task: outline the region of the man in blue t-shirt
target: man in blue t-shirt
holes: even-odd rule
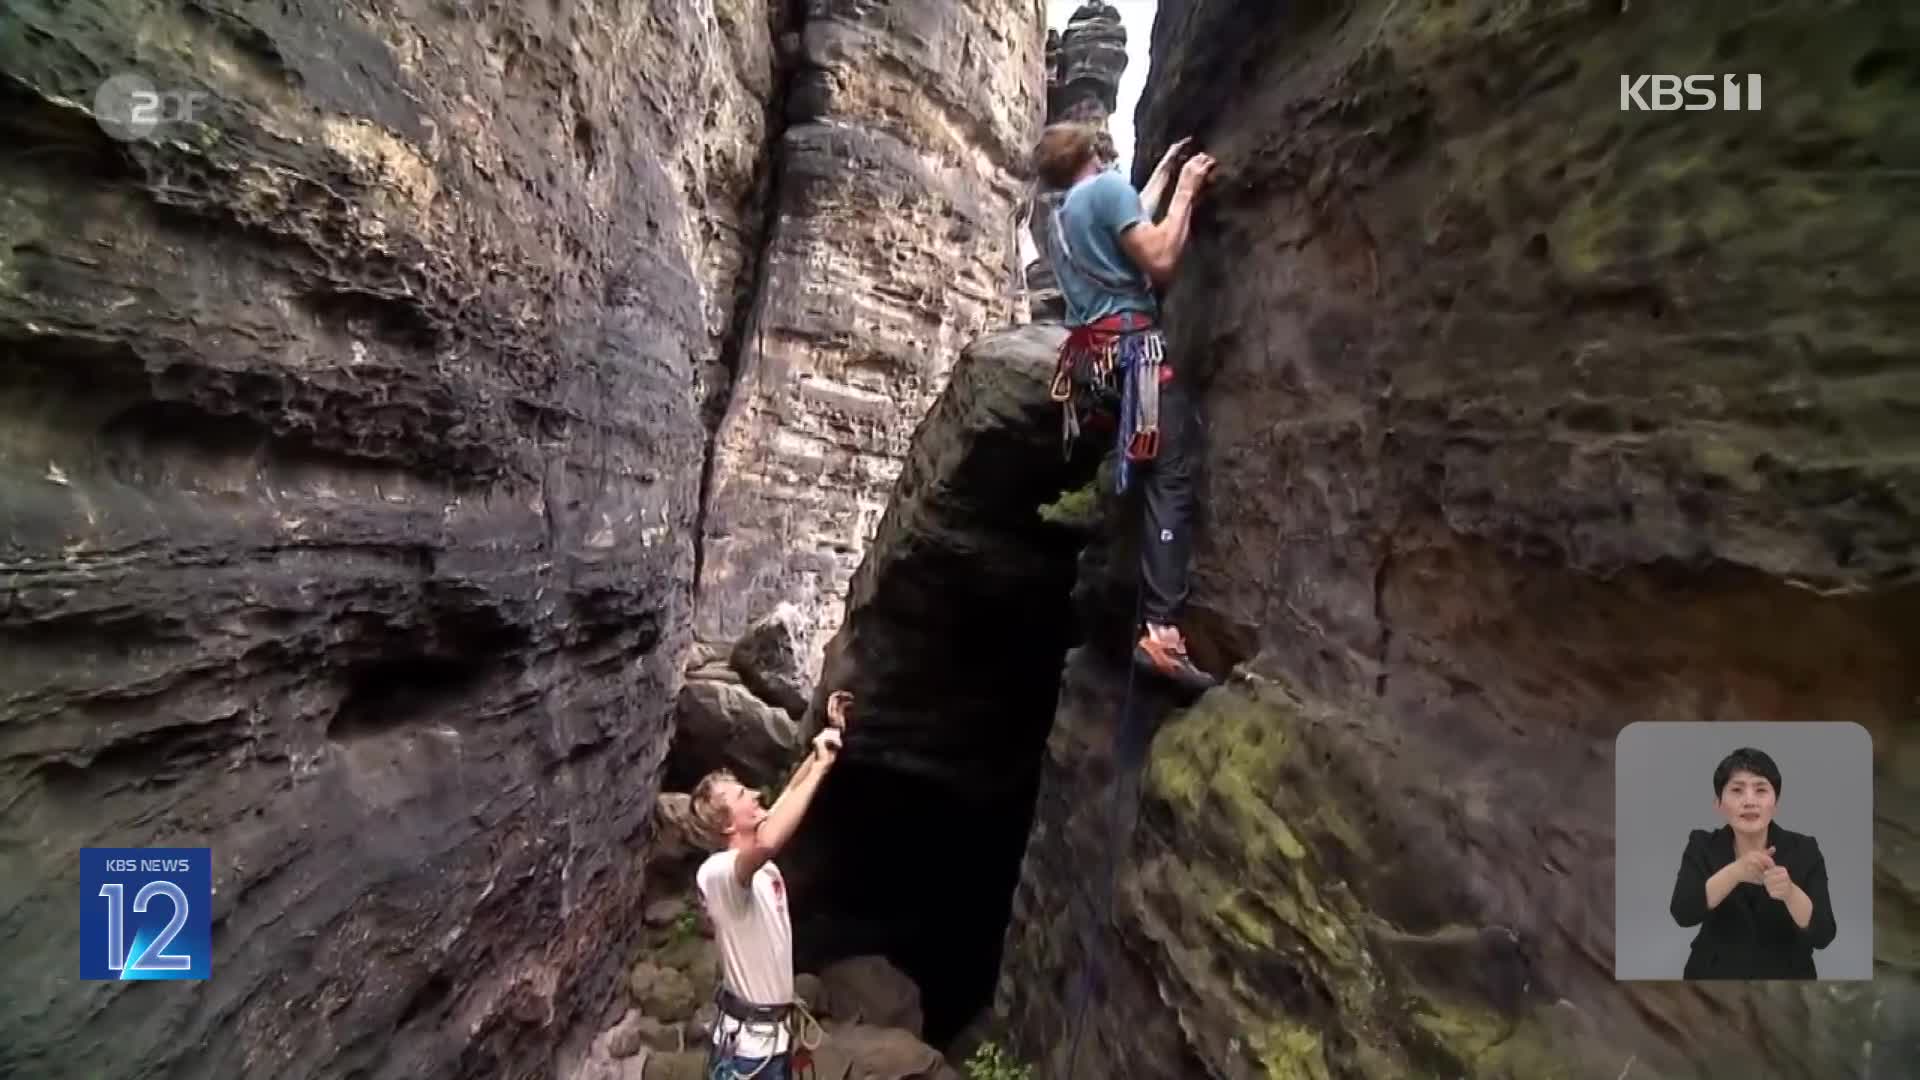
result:
[[[1196,428],[1185,386],[1166,360],[1154,288],[1170,281],[1188,240],[1191,206],[1216,164],[1208,154],[1196,154],[1183,165],[1164,218],[1156,222],[1150,216],[1185,139],[1167,152],[1143,196],[1103,162],[1100,131],[1082,124],[1055,124],[1043,133],[1033,159],[1042,184],[1064,190],[1046,236],[1049,258],[1066,305],[1069,336],[1062,350],[1053,396],[1065,404],[1068,437],[1076,435],[1081,425],[1116,424],[1122,490],[1135,469],[1143,473],[1144,509],[1140,567],[1144,624],[1134,650],[1136,662],[1192,690],[1205,689],[1214,679],[1194,666],[1176,621],[1187,596]]]

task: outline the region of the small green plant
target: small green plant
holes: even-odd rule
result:
[[[669,926],[669,943],[676,945],[693,939],[699,936],[699,918],[695,911],[689,909],[678,915]]]
[[[1063,492],[1055,502],[1039,507],[1038,513],[1042,520],[1053,525],[1082,530],[1091,529],[1099,523],[1101,511],[1096,481],[1075,489]]]
[[[990,1040],[980,1044],[963,1065],[968,1080],[1034,1080],[1034,1073],[1031,1066],[1020,1063]]]

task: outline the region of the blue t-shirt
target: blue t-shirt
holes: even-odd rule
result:
[[[1128,228],[1148,222],[1139,195],[1119,173],[1104,170],[1073,185],[1055,211],[1075,261],[1056,251],[1050,259],[1067,308],[1067,322],[1078,326],[1125,310],[1154,315],[1157,309],[1148,278],[1136,268],[1120,246],[1120,235]],[[1081,273],[1072,262],[1084,263],[1110,282],[1103,283]]]

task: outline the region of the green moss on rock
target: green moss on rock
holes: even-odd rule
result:
[[[1084,486],[1064,492],[1053,502],[1039,507],[1038,512],[1041,519],[1050,524],[1080,530],[1092,530],[1099,524],[1102,511],[1097,481],[1090,481]]]
[[[1321,1035],[1303,1025],[1281,1021],[1270,1025],[1253,1036],[1252,1042],[1255,1053],[1269,1080],[1330,1080]]]
[[[1385,1080],[1437,1074],[1483,1077],[1554,1077],[1567,1075],[1534,1003],[1509,1016],[1449,988],[1424,985],[1393,947],[1411,941],[1458,951],[1463,963],[1472,963],[1480,933],[1471,927],[1452,928],[1438,942],[1402,932],[1370,910],[1341,875],[1322,861],[1321,852],[1338,848],[1363,859],[1370,845],[1344,808],[1323,756],[1338,730],[1280,686],[1237,683],[1212,692],[1160,730],[1148,763],[1148,794],[1167,810],[1145,842],[1136,902],[1143,930],[1165,955],[1160,992],[1199,1030],[1197,1041],[1237,1042],[1264,1076],[1289,1079],[1341,1076]],[[1349,1036],[1329,1043],[1324,1032],[1337,1028]]]

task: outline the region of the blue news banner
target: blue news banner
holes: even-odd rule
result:
[[[208,979],[210,972],[211,936],[211,848],[82,848],[80,882],[81,946],[80,970],[82,980]]]

